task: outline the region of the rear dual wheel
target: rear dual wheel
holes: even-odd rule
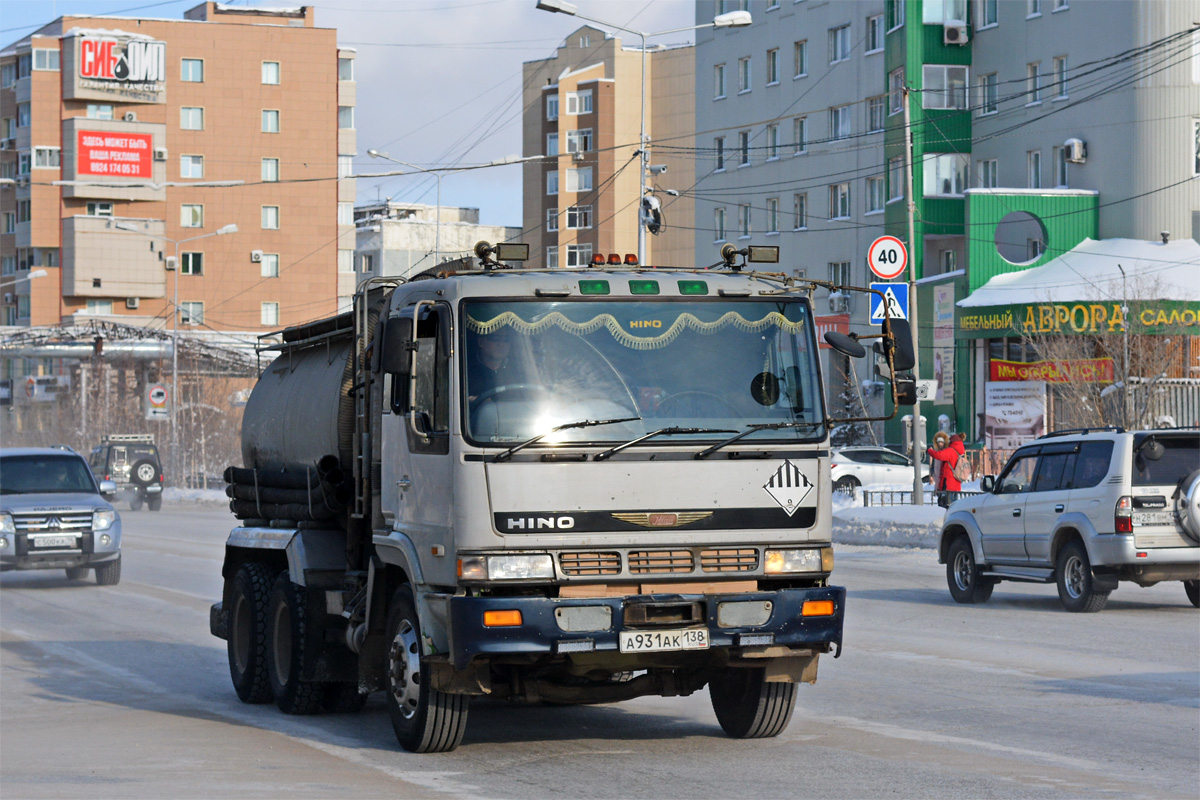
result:
[[[285,571],[278,576],[272,589],[268,606],[266,662],[267,679],[277,706],[285,713],[299,715],[314,714],[321,710],[325,699],[326,686],[323,682],[307,680],[302,677],[307,622],[304,589],[292,582]]]

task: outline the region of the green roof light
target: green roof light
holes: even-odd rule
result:
[[[579,290],[581,295],[610,295],[610,290],[609,282],[604,280],[579,280]]]
[[[629,280],[629,287],[631,294],[638,295],[656,295],[660,294],[659,283],[655,280]]]
[[[679,291],[681,295],[708,295],[708,287],[706,282],[701,280],[679,280],[678,285]]]

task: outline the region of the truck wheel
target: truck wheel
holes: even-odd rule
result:
[[[1184,580],[1184,585],[1185,591],[1188,598],[1194,607],[1200,608],[1200,580]]]
[[[995,584],[995,580],[982,577],[974,556],[972,547],[968,537],[959,535],[951,545],[948,552],[946,573],[949,590],[954,600],[959,603],[970,604],[987,602],[991,597]]]
[[[239,699],[248,704],[266,703],[272,699],[271,688],[267,680],[266,663],[267,638],[266,633],[267,607],[274,573],[263,563],[246,563],[241,566],[235,575],[228,596],[228,633],[227,650],[231,679]]]
[[[420,628],[412,593],[408,587],[402,587],[393,595],[389,609],[387,634],[389,645],[387,660],[387,705],[398,742],[405,749],[413,753],[448,752],[458,747],[465,731],[469,699],[464,695],[447,694],[432,688],[424,677],[420,651]]]
[[[356,713],[362,710],[366,704],[370,694],[360,692],[357,683],[331,682],[325,685],[324,695],[322,699],[322,710],[331,713]]]
[[[767,738],[777,736],[787,727],[794,709],[796,697],[796,683],[769,683],[765,681],[765,668],[724,668],[709,684],[710,699],[720,725],[729,736],[736,738]]]
[[[140,494],[135,493],[129,500],[130,509],[136,512],[142,509],[144,502]]]
[[[121,559],[119,555],[115,560],[102,563],[95,566],[95,576],[97,584],[103,586],[115,585],[119,583],[121,575]]]
[[[1060,601],[1067,611],[1079,613],[1094,613],[1103,609],[1107,602],[1110,592],[1096,592],[1089,558],[1083,545],[1077,541],[1070,541],[1060,552],[1056,561],[1057,584]]]
[[[160,510],[162,505],[162,494],[155,494],[148,497],[146,501],[148,509],[156,512]]]
[[[271,592],[268,608],[267,625],[266,671],[272,694],[280,710],[287,714],[306,715],[320,711],[325,688],[323,683],[302,679],[303,656],[305,644],[306,620],[305,590],[290,581],[288,574],[284,571],[277,579]]]

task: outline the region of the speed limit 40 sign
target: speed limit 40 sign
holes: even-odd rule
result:
[[[894,236],[883,236],[878,238],[871,244],[868,255],[868,263],[870,268],[875,275],[885,280],[891,280],[900,276],[907,267],[908,255],[904,243]]]

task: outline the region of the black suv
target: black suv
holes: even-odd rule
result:
[[[112,481],[117,484],[119,497],[128,502],[131,510],[138,511],[145,505],[152,511],[157,511],[161,508],[164,477],[157,449],[152,434],[106,435],[99,446],[93,449],[88,460],[89,466],[99,479]]]

